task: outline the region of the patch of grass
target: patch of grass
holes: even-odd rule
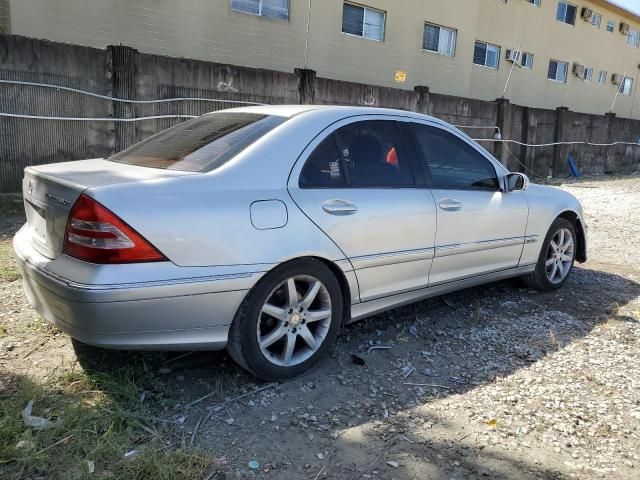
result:
[[[0,478],[9,480],[44,476],[49,479],[134,479],[138,480],[203,479],[215,468],[210,457],[203,452],[184,449],[181,443],[172,443],[161,422],[157,422],[147,406],[140,401],[141,389],[137,386],[135,377],[126,371],[111,375],[72,371],[52,384],[38,384],[24,376],[2,376],[0,384]],[[20,413],[30,400],[35,400],[32,415],[45,417],[55,423],[53,428],[37,431],[25,426]],[[130,458],[124,458],[125,452],[138,451]],[[95,473],[90,473],[90,465],[95,465]]]
[[[13,252],[10,240],[1,239],[0,242],[0,281],[11,282],[20,278],[20,274],[13,256]]]

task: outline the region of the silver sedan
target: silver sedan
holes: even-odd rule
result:
[[[298,106],[264,106],[210,113],[155,135],[110,158],[87,160],[26,168],[23,185],[27,224],[15,235],[14,246],[29,302],[49,321],[81,343],[116,349],[211,350],[226,348],[239,364],[262,379],[284,379],[305,372],[327,352],[344,324],[401,305],[475,285],[518,276],[537,290],[556,290],[566,281],[575,261],[586,261],[586,228],[580,203],[567,192],[531,184],[525,174],[508,172],[493,156],[457,129],[439,120],[410,112],[370,108]]]

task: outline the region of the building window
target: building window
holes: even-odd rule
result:
[[[521,65],[523,68],[532,69],[533,67],[534,54],[526,52],[522,52],[521,61]]]
[[[566,82],[567,78],[568,64],[569,63],[555,60],[550,60],[548,71],[548,79],[561,82]]]
[[[605,71],[601,71],[599,72],[598,83],[601,84],[606,84],[607,78],[607,72]]]
[[[631,95],[633,82],[632,78],[626,77],[624,77],[619,87],[619,92],[624,95]]]
[[[591,22],[593,26],[599,29],[601,25],[602,16],[600,14],[594,13],[591,18]]]
[[[284,20],[288,20],[289,16],[289,0],[231,0],[231,8],[236,11],[267,17]]]
[[[583,80],[588,81],[592,81],[593,75],[593,68],[587,67],[584,70],[583,76]]]
[[[424,28],[423,41],[423,49],[433,52],[451,56],[455,55],[456,39],[457,34],[456,30],[426,23]]]
[[[640,47],[640,33],[639,31],[634,29],[630,29],[627,38],[627,44],[633,47],[638,48]]]
[[[529,3],[538,7],[542,6],[541,5],[541,0],[527,0],[528,2]]]
[[[606,27],[606,31],[612,33],[615,31],[615,22],[610,20],[611,21],[607,21]]]
[[[557,9],[556,20],[571,25],[575,25],[577,8],[576,6],[563,1],[559,1]]]
[[[482,42],[476,41],[475,46],[473,60],[473,64],[489,67],[495,69],[497,69],[499,65],[500,51],[500,47],[498,46]]]
[[[342,32],[347,34],[354,35],[377,41],[384,41],[385,19],[385,12],[380,10],[355,5],[345,2],[343,6],[343,11]]]

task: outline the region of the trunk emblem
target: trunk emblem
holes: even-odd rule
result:
[[[56,196],[46,192],[45,197],[48,199],[63,205],[66,206],[71,206],[71,202],[68,200],[61,197]]]

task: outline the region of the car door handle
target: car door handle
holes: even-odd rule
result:
[[[356,205],[350,202],[343,200],[335,199],[337,200],[329,200],[324,203],[322,208],[328,214],[341,216],[354,214],[358,210]]]
[[[439,206],[442,210],[449,211],[457,211],[462,209],[462,203],[454,199],[446,198],[448,199],[444,199],[439,202]]]

